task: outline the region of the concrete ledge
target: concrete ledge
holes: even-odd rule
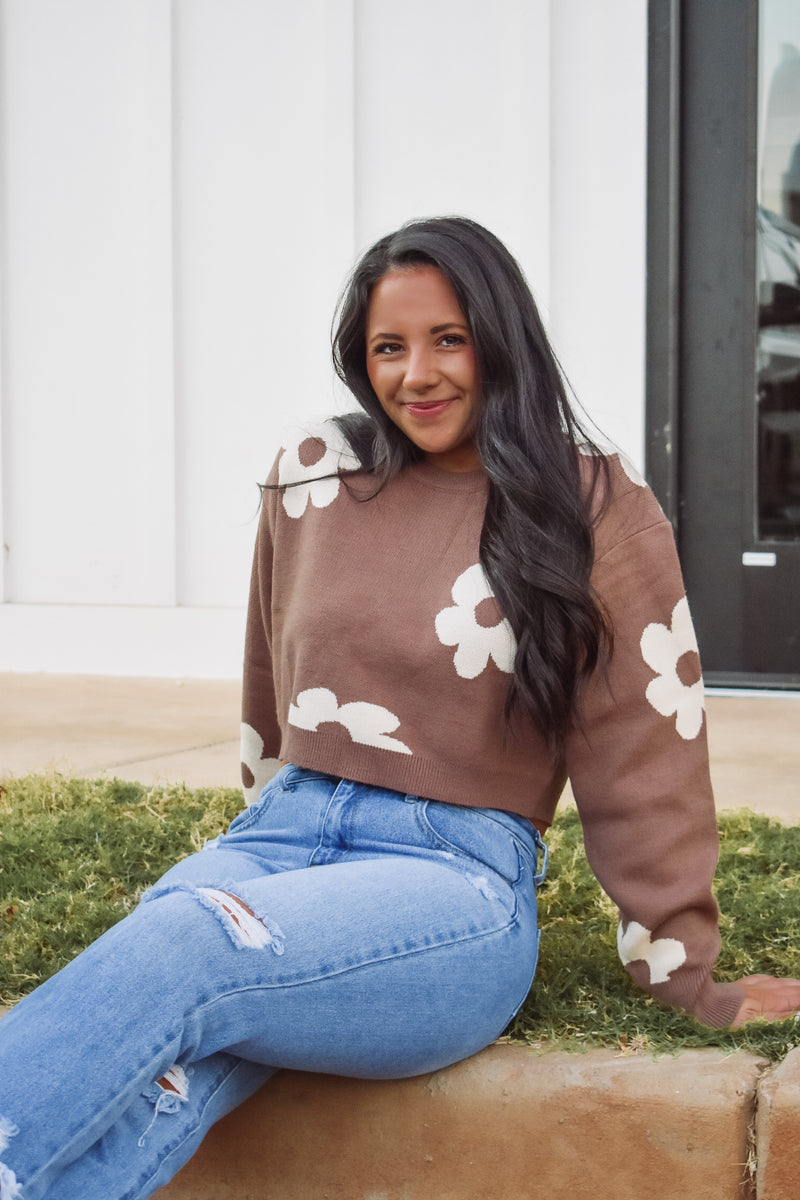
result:
[[[758,1157],[757,1185],[757,1200],[796,1200],[800,1192],[800,1049],[794,1049],[775,1069],[765,1076],[759,1088],[756,1133]]]
[[[611,1050],[539,1053],[524,1047],[497,1044],[452,1068],[410,1080],[376,1082],[284,1071],[211,1130],[197,1154],[168,1186],[155,1193],[157,1200],[313,1200],[531,1200],[566,1196],[574,1200],[797,1200],[800,1195],[800,1047],[775,1067],[749,1053],[690,1049],[672,1057],[626,1056]]]
[[[571,1200],[687,1200],[743,1200],[752,1196],[753,1128],[758,1082],[767,1062],[745,1052],[727,1055],[713,1050],[689,1050],[673,1058],[623,1057],[610,1050],[540,1054],[520,1046],[496,1045],[455,1067],[412,1080],[376,1083],[292,1072],[281,1073],[244,1105],[213,1128],[197,1155],[158,1196],[158,1200],[353,1200],[539,1200],[544,1196],[569,1196]],[[800,1104],[793,1094],[783,1104],[782,1079],[775,1072],[773,1105],[785,1122],[777,1143],[766,1116],[760,1130],[781,1149],[797,1138]],[[788,1191],[759,1190],[759,1200],[798,1200],[798,1151],[793,1148]],[[800,1086],[800,1073],[793,1074],[792,1087]]]

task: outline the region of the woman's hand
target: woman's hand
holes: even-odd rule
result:
[[[758,1019],[769,1021],[776,1021],[796,1016],[800,1010],[800,981],[792,979],[781,979],[766,975],[755,975],[737,980],[737,985],[745,991],[746,996],[731,1026],[732,1029],[740,1029],[747,1021]]]

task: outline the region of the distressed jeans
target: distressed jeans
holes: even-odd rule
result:
[[[168,871],[134,911],[0,1020],[0,1200],[142,1200],[168,1181],[196,1150],[209,1126],[253,1093],[280,1067],[368,1078],[404,1077],[432,1071],[475,1053],[499,1036],[528,993],[538,958],[535,886],[543,879],[547,853],[531,823],[499,810],[460,807],[344,780],[288,764],[266,786],[256,803],[235,818],[228,831]]]

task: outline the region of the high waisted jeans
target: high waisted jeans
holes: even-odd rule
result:
[[[462,808],[338,779],[289,764],[266,786],[258,801],[234,820],[227,832],[171,869],[132,913],[0,1020],[0,1200],[142,1200],[168,1181],[194,1152],[208,1128],[283,1067],[369,1078],[402,1077],[435,1070],[476,1052],[497,1037],[525,998],[535,970],[538,948],[535,887],[544,875],[544,847],[530,823],[499,810]]]

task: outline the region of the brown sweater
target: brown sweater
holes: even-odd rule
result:
[[[547,826],[569,776],[583,824],[587,855],[597,878],[620,909],[619,954],[639,985],[712,1025],[730,1024],[744,996],[739,988],[711,979],[720,939],[711,884],[717,856],[717,830],[708,767],[700,667],[671,529],[648,487],[615,455],[610,459],[611,495],[596,529],[592,583],[614,624],[614,652],[607,672],[597,671],[585,694],[582,729],[568,736],[563,761],[554,761],[533,722],[509,738],[502,714],[514,658],[514,639],[479,565],[478,547],[488,487],[484,473],[446,473],[424,462],[407,469],[376,496],[371,476],[320,477],[358,466],[334,423],[326,422],[288,437],[268,482],[290,485],[265,492],[254,561],[245,653],[242,760],[246,795],[253,801],[269,775],[266,759],[277,757],[346,778],[452,803],[508,809]]]

